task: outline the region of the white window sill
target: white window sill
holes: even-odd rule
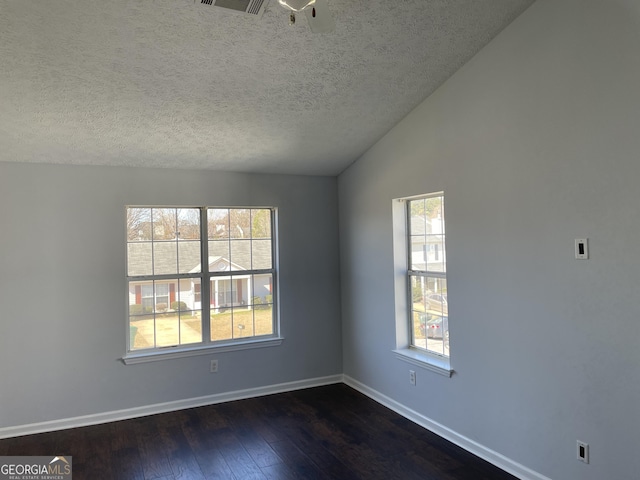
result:
[[[450,366],[450,362],[448,358],[436,355],[432,355],[426,352],[422,352],[414,349],[406,348],[393,350],[393,351],[397,358],[408,363],[447,377],[451,377],[454,372]]]
[[[284,337],[275,337],[277,338],[259,339],[253,339],[241,342],[223,343],[212,345],[184,347],[179,346],[153,350],[154,351],[140,351],[130,352],[121,359],[126,365],[151,362],[179,358],[241,350],[279,346],[283,343]]]

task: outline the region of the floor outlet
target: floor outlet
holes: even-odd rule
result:
[[[583,462],[588,464],[589,462],[589,445],[586,443],[578,440],[577,443],[577,459]]]
[[[410,384],[415,386],[416,384],[416,372],[412,370],[410,370],[409,373],[409,380]]]
[[[218,371],[218,361],[217,359],[215,360],[211,360],[210,365],[210,373],[217,373]]]

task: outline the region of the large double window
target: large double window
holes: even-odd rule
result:
[[[267,339],[277,336],[275,245],[275,212],[273,208],[163,207],[126,207],[127,235],[128,324],[129,328],[128,352],[141,353],[194,347],[230,345],[254,340]]]
[[[444,357],[449,357],[449,321],[446,274],[445,224],[444,207],[444,197],[441,193],[429,196],[407,199],[406,206],[408,232],[407,237],[409,295],[411,347]]]

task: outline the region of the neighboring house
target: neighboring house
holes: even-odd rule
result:
[[[216,274],[211,276],[210,307],[214,309],[243,306],[250,308],[257,296],[260,303],[269,303],[272,290],[272,277],[270,273],[260,274],[243,273],[252,268],[257,269],[264,263],[264,269],[271,266],[271,253],[270,242],[263,243],[254,241],[250,243],[242,239],[230,242],[209,241],[209,248],[212,253],[221,252],[227,255],[215,255],[208,258],[208,271]],[[156,274],[196,274],[201,271],[200,256],[200,243],[196,241],[169,241],[161,242],[136,242],[129,243],[129,277]],[[188,310],[200,310],[202,306],[201,284],[198,277],[155,280],[155,292],[152,280],[129,281],[129,305],[142,305],[144,313],[159,312],[170,310],[173,303],[177,301],[184,302]],[[228,272],[228,275],[220,275],[219,272]],[[233,263],[228,257],[234,258]]]
[[[431,218],[420,216],[411,216],[411,247],[412,263],[416,269],[422,270],[439,271],[443,271],[446,260],[446,252],[444,246],[444,225],[438,212]]]

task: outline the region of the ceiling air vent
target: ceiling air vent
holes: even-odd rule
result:
[[[267,0],[193,0],[197,3],[205,5],[215,6],[224,8],[241,13],[248,14],[254,16],[261,17],[263,13],[265,4],[266,4]]]

